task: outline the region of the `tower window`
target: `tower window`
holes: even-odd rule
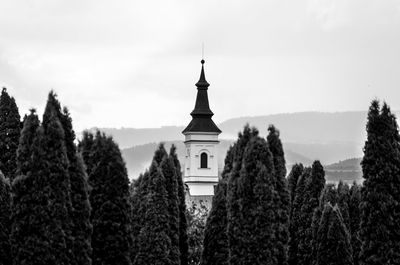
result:
[[[203,168],[208,168],[208,156],[204,151],[202,154],[201,152],[200,161],[200,167]]]

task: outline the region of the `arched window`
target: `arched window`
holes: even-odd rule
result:
[[[200,161],[200,167],[203,168],[208,168],[208,156],[204,151],[202,154],[201,152]]]

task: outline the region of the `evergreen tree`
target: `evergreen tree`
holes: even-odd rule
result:
[[[16,103],[14,98],[9,96],[6,88],[3,88],[1,93],[0,100],[0,169],[6,177],[11,179],[11,182],[15,178],[16,163],[16,153],[18,146],[21,128],[21,124],[20,117]]]
[[[140,232],[138,242],[139,240],[139,247],[137,255],[136,254],[135,264],[140,265],[154,264],[165,265],[171,264],[169,259],[170,255],[171,240],[168,235],[169,221],[168,205],[167,200],[168,196],[166,188],[166,181],[160,169],[155,156],[149,171],[149,177],[148,192],[145,199],[147,206],[147,210],[144,216],[144,224]],[[161,153],[156,153],[156,155]]]
[[[188,265],[188,243],[187,226],[186,211],[185,192],[180,163],[177,156],[176,152],[176,148],[173,144],[170,150],[169,156],[173,158],[174,163],[177,177],[178,189],[179,205],[178,203],[179,209],[179,241],[180,257],[181,265]]]
[[[350,229],[349,229],[351,236],[351,243],[353,251],[353,257],[354,265],[358,265],[360,263],[358,262],[359,256],[361,243],[359,235],[360,225],[360,213],[361,191],[361,187],[354,182],[350,189],[349,194],[349,205],[348,203],[349,209]]]
[[[281,141],[279,137],[279,131],[271,124],[268,129],[269,133],[267,137],[268,145],[273,157],[273,163],[275,178],[277,197],[276,205],[277,209],[276,215],[277,219],[275,220],[276,226],[275,230],[276,232],[276,242],[275,247],[277,251],[277,260],[279,265],[287,264],[287,252],[289,232],[288,233],[289,212],[290,200],[287,181],[286,178],[286,167],[285,162],[284,153]]]
[[[24,126],[21,132],[17,154],[17,176],[13,182],[12,187],[12,213],[11,218],[12,222],[10,239],[13,259],[13,264],[17,265],[22,264],[35,264],[35,258],[40,258],[46,251],[46,246],[47,239],[40,241],[43,234],[40,234],[40,223],[31,221],[44,214],[47,215],[42,205],[36,203],[33,199],[37,193],[42,192],[39,190],[35,190],[33,186],[34,182],[34,178],[31,173],[33,165],[32,157],[33,151],[33,145],[40,122],[33,108],[30,114],[24,120]],[[40,255],[35,255],[40,252]],[[43,264],[45,264],[43,259]]]
[[[374,100],[371,105],[368,113],[367,130],[367,140],[364,147],[364,156],[361,164],[363,172],[363,176],[365,180],[363,184],[361,206],[361,226],[360,235],[362,243],[360,255],[360,264],[400,264],[400,166],[400,138],[396,118],[391,112],[388,106],[384,103],[381,110],[378,101]]]
[[[349,207],[348,202],[349,204],[349,195],[350,189],[348,185],[349,184],[343,183],[345,182],[340,181],[337,189],[338,197],[337,204],[340,209],[340,210],[342,217],[347,229],[350,231],[350,224]]]
[[[68,171],[69,165],[65,140],[65,133],[59,116],[60,110],[60,105],[54,92],[50,92],[48,98],[43,117],[42,125],[44,134],[44,145],[39,148],[37,157],[39,165],[37,174],[45,178],[48,186],[46,190],[49,201],[49,208],[50,216],[57,226],[56,237],[52,243],[52,247],[60,264],[73,264],[75,259],[73,251],[72,224],[71,213],[72,213],[70,176]]]
[[[63,228],[63,221],[68,218],[64,215],[67,211],[62,195],[66,188],[63,184],[63,180],[66,170],[65,159],[65,147],[63,147],[61,139],[62,133],[61,125],[57,119],[52,119],[47,125],[48,132],[46,134],[43,126],[38,128],[32,147],[32,154],[31,163],[27,175],[20,175],[14,180],[12,189],[13,193],[12,202],[12,249],[14,264],[61,264],[65,265],[70,264],[69,259],[67,241],[67,234]],[[57,147],[58,151],[52,150],[48,149]],[[57,190],[56,185],[64,186]]]
[[[227,186],[227,181],[232,170],[233,164],[233,155],[232,157],[233,147],[230,147],[226,155],[224,169],[222,173],[222,178],[219,182],[216,188],[215,194],[212,201],[212,206],[206,223],[203,247],[204,247],[201,265],[228,265],[229,256],[229,252],[227,230],[227,204],[226,200]]]
[[[89,198],[92,209],[91,220],[93,225],[92,244],[93,251],[92,260],[92,264],[113,264],[130,265],[131,232],[130,224],[131,210],[129,202],[129,181],[126,168],[119,148],[112,138],[98,132],[95,137],[89,137],[89,139],[94,138],[93,145],[89,145],[82,140],[81,147],[84,152],[89,152],[90,161],[95,161],[95,164],[87,166],[91,169],[89,177],[89,184],[92,188]],[[90,151],[83,148],[90,146]]]
[[[91,265],[91,256],[92,252],[91,243],[92,226],[90,222],[90,212],[91,210],[89,201],[87,176],[85,170],[82,158],[78,155],[74,140],[75,142],[75,133],[72,127],[72,120],[67,108],[64,108],[63,113],[59,112],[60,119],[65,133],[65,140],[67,156],[69,162],[69,166],[68,170],[70,178],[71,188],[71,197],[72,209],[71,216],[72,220],[73,254],[74,259],[72,264],[83,265]]]
[[[229,251],[229,264],[238,264],[243,256],[247,255],[244,249],[241,239],[244,237],[240,228],[241,226],[241,215],[242,217],[240,202],[241,200],[239,190],[240,170],[241,172],[243,154],[247,145],[252,137],[258,136],[258,130],[254,128],[250,128],[248,124],[244,128],[243,132],[239,133],[238,139],[232,148],[233,166],[231,174],[229,175],[227,193],[227,216],[228,224],[227,228]]]
[[[338,199],[338,192],[336,188],[333,184],[327,184],[323,190],[319,200],[319,206],[315,208],[313,216],[311,228],[312,228],[312,257],[314,257],[313,261],[314,263],[312,264],[315,264],[316,260],[315,258],[317,254],[318,238],[317,240],[319,227],[321,220],[322,215],[326,204],[329,203],[334,205],[337,203]]]
[[[317,240],[317,244],[316,265],[353,265],[352,252],[350,241],[350,236],[343,221],[339,208],[336,206],[332,207],[330,203],[326,203],[324,208],[319,226]]]
[[[176,171],[174,161],[174,157],[165,155],[161,162],[160,167],[165,178],[165,180],[167,195],[168,212],[169,216],[168,220],[169,222],[168,235],[171,241],[170,253],[169,257],[171,265],[180,265],[179,235],[179,208],[178,185],[178,177]]]
[[[234,147],[234,168],[229,180],[228,189],[228,233],[230,252],[229,264],[276,264],[275,235],[274,231],[276,216],[276,202],[277,194],[275,190],[275,180],[274,173],[273,158],[266,141],[258,136],[258,130],[249,128],[247,125],[244,130],[243,134],[239,134],[239,138]],[[242,147],[244,150],[244,154],[239,152]]]
[[[11,264],[10,241],[10,232],[11,228],[10,215],[10,208],[11,198],[9,181],[5,177],[0,170],[0,265],[7,265]]]
[[[302,213],[302,206],[305,200],[305,191],[307,183],[311,177],[311,168],[305,167],[303,171],[298,180],[295,191],[295,194],[291,211],[291,217],[289,227],[289,232],[288,257],[288,265],[298,265],[298,255],[299,227],[302,223],[301,217]]]
[[[320,196],[325,184],[325,175],[323,167],[319,161],[315,161],[312,166],[311,170],[311,174],[306,183],[303,196],[302,204],[299,216],[299,222],[297,228],[296,236],[298,244],[297,249],[297,259],[299,265],[307,265],[312,263],[312,221],[314,213],[315,208],[319,206],[319,200]]]
[[[19,141],[19,145],[17,151],[17,159],[16,157],[17,164],[16,175],[26,175],[29,171],[32,165],[32,160],[31,162],[32,155],[32,151],[33,153],[32,147],[36,134],[37,129],[41,125],[35,109],[31,109],[29,115],[24,118],[24,124]]]
[[[292,212],[294,200],[296,193],[295,194],[297,183],[298,181],[300,176],[302,175],[304,168],[304,166],[300,163],[301,164],[297,164],[293,165],[293,166],[290,173],[289,172],[288,181],[288,188],[290,196],[290,207],[291,211],[290,212]],[[291,213],[290,214],[291,217]]]
[[[132,237],[131,258],[132,264],[136,264],[135,261],[136,256],[139,250],[139,237],[140,231],[144,224],[144,214],[145,216],[147,206],[146,205],[145,197],[147,193],[147,187],[149,183],[149,173],[147,170],[145,173],[140,175],[136,181],[131,184],[131,202],[132,212],[131,225]]]
[[[89,177],[92,172],[92,170],[96,163],[96,162],[93,158],[94,136],[94,135],[88,131],[83,131],[82,139],[79,141],[78,145],[78,149],[84,162],[86,168],[86,172]]]

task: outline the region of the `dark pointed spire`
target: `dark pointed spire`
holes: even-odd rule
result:
[[[195,106],[194,110],[190,114],[193,118],[189,125],[185,129],[182,133],[193,132],[212,132],[221,133],[220,129],[214,123],[211,118],[214,115],[209,106],[208,95],[207,91],[210,84],[206,80],[204,70],[204,65],[205,61],[201,60],[202,67],[199,81],[196,83],[197,89],[197,94]]]
[[[202,66],[201,71],[200,78],[198,82],[197,81],[196,85],[198,88],[199,89],[203,89],[207,90],[209,86],[209,84],[206,80],[204,70],[204,63],[205,63],[204,59],[202,60],[201,61]]]

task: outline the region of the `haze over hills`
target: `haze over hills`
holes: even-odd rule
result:
[[[237,133],[242,130],[243,126],[247,123],[258,128],[261,136],[266,137],[268,125],[273,124],[280,130],[288,166],[297,162],[308,164],[317,159],[326,165],[351,158],[363,156],[362,150],[366,135],[365,130],[367,113],[363,111],[356,111],[352,112],[337,112],[333,113],[311,112],[292,113],[250,117],[233,118],[217,125],[224,132],[220,135],[221,145],[219,153],[221,168],[224,160],[226,151],[231,143],[237,138]],[[158,142],[166,142],[167,149],[173,142],[177,147],[181,162],[183,163],[183,138],[182,131],[185,126],[166,126],[159,128],[136,129],[132,128],[98,128],[107,134],[112,135],[121,147],[131,177],[136,177],[148,167],[153,153]],[[355,166],[359,172],[359,163],[352,161]]]

